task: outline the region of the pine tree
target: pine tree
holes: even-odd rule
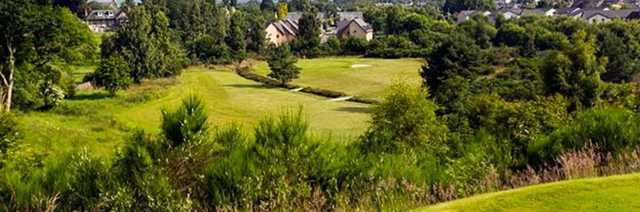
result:
[[[268,64],[271,71],[268,75],[270,77],[276,79],[280,81],[282,85],[286,85],[286,83],[294,79],[298,78],[298,74],[300,73],[300,68],[295,65],[297,58],[291,54],[290,48],[286,43],[278,47],[271,47],[271,53],[268,58]]]
[[[308,9],[302,16],[299,21],[299,25],[298,36],[295,45],[295,49],[299,51],[302,55],[309,56],[313,56],[317,50],[320,44],[320,30],[321,24],[319,19],[317,19],[317,12],[312,9]]]
[[[229,48],[231,49],[233,57],[237,60],[243,60],[246,56],[246,42],[245,44],[246,36],[246,30],[248,27],[245,14],[241,10],[233,13],[232,17],[230,20],[229,33],[226,39],[226,42]]]

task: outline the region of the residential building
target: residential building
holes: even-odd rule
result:
[[[96,32],[102,32],[111,31],[118,27],[127,20],[127,16],[123,11],[119,10],[93,10],[85,19],[85,21],[89,27],[91,31]]]
[[[626,20],[635,10],[586,10],[582,12],[581,18],[589,23],[601,23],[610,21],[614,19],[621,19]]]
[[[275,44],[276,46],[293,41],[297,35],[298,31],[298,21],[295,19],[286,19],[270,23],[265,29],[266,35],[266,40],[271,43]]]
[[[321,42],[325,42],[332,37],[339,36],[343,38],[354,37],[359,37],[370,41],[373,37],[373,29],[369,24],[364,21],[363,12],[338,12],[336,20],[334,20],[325,13],[318,13],[316,18],[322,22],[320,38]],[[279,45],[293,41],[296,37],[298,33],[298,21],[302,16],[302,12],[290,12],[284,20],[275,21],[271,23],[265,28],[267,41],[276,45]]]
[[[518,18],[524,16],[529,16],[533,15],[542,16],[561,16],[570,17],[583,20],[589,23],[598,23],[607,22],[616,19],[628,20],[629,19],[640,19],[640,9],[629,9],[613,10],[608,8],[600,9],[563,8],[557,9],[524,9],[515,8],[511,9],[505,9],[492,12],[488,11],[474,11],[472,10],[462,11],[457,14],[457,22],[460,23],[470,19],[472,16],[479,15],[486,16],[490,21],[494,21],[498,15],[502,15],[506,19]]]
[[[365,39],[365,40],[369,41],[373,39],[373,28],[361,18],[354,18],[356,19],[346,20],[340,21],[337,26],[337,35],[343,38],[348,38],[352,37]]]

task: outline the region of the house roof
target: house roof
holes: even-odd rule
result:
[[[340,34],[352,23],[353,23],[360,27],[363,31],[368,32],[373,32],[373,30],[372,26],[365,22],[363,19],[359,18],[354,18],[356,19],[347,20],[343,20],[337,23],[337,33]]]
[[[349,20],[359,18],[364,19],[363,14],[362,12],[338,12],[339,19],[342,20]],[[304,12],[289,12],[286,19],[298,20],[302,17],[303,13]],[[317,19],[323,20],[328,18],[328,15],[325,13],[317,13]]]
[[[127,1],[125,0],[88,0],[87,3],[91,3],[94,2],[100,4],[108,4],[106,5],[112,4],[118,7],[122,5]],[[137,4],[141,4],[142,2],[142,0],[134,0],[133,2]]]
[[[522,15],[543,15],[549,10],[547,9],[541,8],[538,8],[534,9],[526,9],[522,10]]]
[[[103,20],[116,19],[116,17],[120,16],[121,11],[119,10],[94,10],[84,19],[88,21]]]
[[[556,9],[556,12],[554,12],[558,15],[567,15],[572,16],[581,11],[582,11],[582,9],[577,7],[570,7],[566,8],[562,8]]]
[[[609,18],[620,18],[625,19],[633,12],[637,10],[584,10],[581,18],[588,19],[597,15],[600,15]]]
[[[488,17],[491,19],[492,12],[488,11],[484,11],[480,10],[476,11],[477,10],[463,10],[456,14],[457,23],[461,23],[467,20],[471,17],[476,15],[480,15]]]
[[[274,22],[272,24],[280,33],[285,34],[289,34],[294,36],[297,35],[298,31],[298,21],[296,20],[288,19],[284,19],[286,20],[282,20]]]

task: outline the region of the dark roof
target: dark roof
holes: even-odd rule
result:
[[[628,17],[627,15],[627,19],[640,19],[640,11],[635,11],[631,13],[630,13]]]
[[[290,19],[287,19],[278,21],[272,23],[273,25],[280,33],[285,34],[289,34],[294,36],[297,35],[298,31],[298,21],[296,20]]]
[[[87,3],[91,3],[94,2],[98,4],[108,5],[112,5],[118,7],[123,5],[126,1],[127,0],[88,0]],[[134,0],[133,2],[136,4],[141,4],[142,2],[142,0]]]
[[[342,20],[349,20],[359,18],[364,19],[363,14],[362,12],[338,12],[339,19]],[[298,20],[302,17],[303,12],[289,12],[287,15],[287,19]],[[317,19],[323,20],[328,18],[328,15],[325,13],[317,13]]]
[[[582,16],[582,18],[587,19],[597,15],[601,15],[608,18],[620,18],[625,19],[633,12],[637,10],[584,10]]]
[[[116,17],[120,16],[121,11],[119,10],[94,10],[84,19],[88,21],[103,20],[111,20],[111,19],[115,20],[117,18]]]
[[[573,7],[569,7],[567,8],[562,8],[556,9],[556,10],[555,14],[560,15],[565,15],[572,16],[583,10],[581,8]]]

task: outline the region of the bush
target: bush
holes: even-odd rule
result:
[[[342,50],[344,54],[351,55],[364,55],[367,49],[367,42],[366,40],[362,38],[350,37],[343,42]]]
[[[162,128],[165,137],[168,141],[171,147],[176,147],[182,144],[193,140],[205,134],[207,130],[207,122],[208,116],[205,107],[199,98],[195,96],[190,96],[183,101],[183,105],[174,112],[169,112],[165,110],[162,111]]]
[[[327,41],[320,46],[321,52],[320,54],[325,55],[337,55],[341,53],[342,53],[342,49],[341,42],[338,38],[334,37],[331,37],[327,39]]]
[[[364,135],[361,149],[366,152],[392,152],[417,151],[435,155],[442,154],[447,152],[446,137],[447,128],[437,120],[435,112],[438,106],[428,99],[428,94],[425,89],[412,87],[407,84],[394,84],[389,88],[383,102],[377,106],[372,116],[372,121],[371,126]]]
[[[129,72],[130,67],[126,62],[122,56],[117,55],[113,55],[108,58],[103,59],[100,64],[96,71],[92,75],[93,81],[96,86],[102,86],[108,91],[111,96],[115,96],[117,91],[121,89],[126,89],[132,83],[132,79]]]
[[[549,135],[540,138],[536,142],[529,150],[531,157],[540,162],[547,162],[564,152],[572,150],[577,151],[589,144],[593,144],[601,151],[607,153],[617,153],[640,145],[640,126],[637,115],[631,111],[625,109],[609,108],[594,108],[578,113],[576,119],[567,125],[555,131]]]
[[[247,139],[236,125],[235,126],[219,130],[214,137],[214,142],[222,146],[222,150],[217,161],[209,166],[205,172],[204,186],[207,200],[213,206],[229,206],[238,207],[251,204],[253,200],[251,193],[252,184],[250,180],[252,176],[256,176],[255,160],[253,155],[249,154],[249,144]]]
[[[0,168],[4,167],[3,166],[3,161],[6,155],[12,147],[13,147],[18,136],[17,122],[12,114],[8,113],[0,113]]]
[[[415,44],[407,38],[402,36],[390,35],[391,36],[377,37],[370,42],[367,48],[365,55],[367,57],[391,58],[414,57],[422,57],[426,56],[427,50],[420,48]]]
[[[67,189],[60,194],[60,205],[67,210],[95,210],[100,208],[101,195],[108,191],[113,182],[111,182],[108,166],[104,162],[104,160],[91,155],[85,150],[84,151],[74,154],[71,157],[67,172],[72,174],[69,179],[68,189]]]

